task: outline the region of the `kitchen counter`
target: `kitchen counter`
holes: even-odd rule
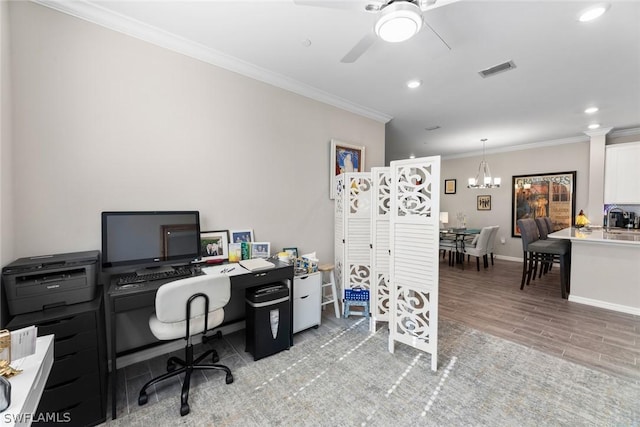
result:
[[[575,241],[587,241],[597,243],[615,244],[640,246],[640,229],[630,229],[632,230],[614,228],[607,232],[602,228],[591,228],[593,229],[571,227],[549,234],[548,238],[568,239]]]
[[[571,239],[571,292],[569,296],[569,301],[581,303],[631,314],[640,315],[640,231],[613,229],[609,232],[599,229],[594,229],[590,231],[572,228],[568,228],[547,235],[553,239]]]

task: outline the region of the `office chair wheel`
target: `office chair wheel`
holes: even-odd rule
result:
[[[167,362],[167,369],[166,367],[167,372],[173,372],[176,368],[176,364],[171,362]]]
[[[141,406],[147,403],[148,401],[148,397],[146,393],[147,392],[142,391],[139,396],[138,401],[139,406]]]
[[[219,362],[220,359],[218,353],[214,351],[212,355],[212,363],[214,363],[214,364],[218,362]]]
[[[190,408],[188,404],[189,403],[184,403],[181,405],[180,412],[181,416],[185,416],[186,415],[190,412]]]
[[[233,383],[234,379],[232,374],[231,373],[227,373],[226,378],[226,384],[230,384]]]

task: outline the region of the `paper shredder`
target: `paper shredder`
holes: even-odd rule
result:
[[[256,287],[248,288],[245,295],[246,299],[246,351],[250,352],[256,360],[275,354],[290,347],[291,311],[289,287],[281,282]]]

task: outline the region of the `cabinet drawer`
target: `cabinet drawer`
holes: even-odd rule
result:
[[[72,380],[90,372],[98,371],[99,365],[97,348],[94,347],[73,353],[60,357],[56,357],[46,384],[47,388],[53,387]]]
[[[322,281],[321,273],[318,272],[303,276],[298,276],[294,278],[294,288],[293,293],[295,298],[307,296],[313,293],[319,293],[321,289]]]
[[[54,344],[55,348],[54,356],[57,358],[74,353],[87,348],[93,348],[97,346],[97,333],[95,330],[86,331],[59,339],[56,335]]]
[[[294,297],[293,320],[293,332],[296,333],[303,330],[321,324],[321,292],[318,290],[311,293]]]
[[[39,335],[45,335],[54,334],[56,341],[62,338],[74,335],[81,331],[92,330],[96,330],[96,321],[94,313],[90,312],[63,318],[54,321],[38,323],[38,331]]]
[[[100,384],[98,371],[91,373],[79,376],[72,380],[53,386],[47,386],[42,395],[40,403],[38,407],[38,412],[59,412],[78,405],[89,398],[100,396]]]

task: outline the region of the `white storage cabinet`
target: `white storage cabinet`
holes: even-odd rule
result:
[[[322,299],[321,295],[322,283],[322,277],[321,272],[315,272],[310,274],[294,277],[293,290],[294,299],[293,314],[293,334],[321,324],[321,305]]]

